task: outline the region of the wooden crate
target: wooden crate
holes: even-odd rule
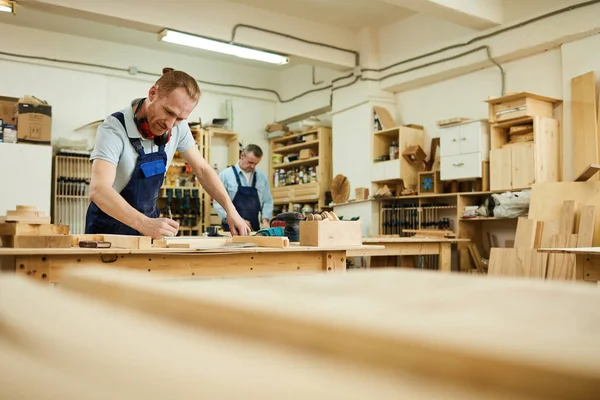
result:
[[[526,117],[553,117],[554,104],[559,102],[560,100],[525,92],[522,92],[498,98],[490,99],[486,101],[489,105],[489,122],[493,123],[506,121]]]
[[[362,225],[361,221],[334,221],[327,220],[323,221],[300,221],[300,246],[307,246],[324,247],[327,246],[353,246],[362,245]]]
[[[425,172],[418,172],[418,194],[435,194],[443,192],[443,187],[440,178],[440,171],[429,171]]]

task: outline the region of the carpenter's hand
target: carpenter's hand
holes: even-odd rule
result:
[[[147,218],[142,224],[141,228],[137,230],[143,235],[146,236],[150,236],[153,238],[160,238],[166,236],[176,236],[179,228],[179,223],[171,219],[167,218]]]
[[[247,220],[244,220],[244,221],[249,228],[252,229],[251,222]]]
[[[231,234],[234,236],[247,236],[250,234],[251,230],[250,224],[246,221],[237,213],[232,213],[228,214],[227,219]]]
[[[261,225],[261,229],[268,229],[270,227],[270,223],[269,219],[263,218],[262,221]]]

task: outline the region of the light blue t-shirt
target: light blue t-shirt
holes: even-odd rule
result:
[[[126,132],[119,120],[110,114],[98,128],[95,145],[90,157],[90,161],[97,159],[105,160],[117,166],[115,181],[113,187],[117,192],[121,192],[125,187],[131,178],[138,155],[128,138],[136,138],[141,140],[145,153],[157,152],[159,148],[153,140],[143,139],[134,122],[132,106],[137,105],[140,99],[135,99],[130,106],[122,110],[127,128]],[[183,153],[196,145],[186,120],[183,120],[180,124],[174,127],[171,132],[171,137],[165,148],[167,155],[167,170],[176,151]]]

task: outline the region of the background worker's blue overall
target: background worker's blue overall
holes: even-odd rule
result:
[[[129,138],[130,143],[139,154],[131,178],[120,194],[130,205],[141,213],[151,218],[157,218],[160,214],[157,205],[157,201],[166,171],[167,157],[164,144],[160,146],[158,152],[146,154],[140,140]],[[141,235],[138,231],[122,223],[103,212],[93,201],[87,210],[85,234],[108,234]],[[111,115],[119,120],[127,132],[124,116],[120,111]]]
[[[233,205],[243,219],[250,222],[252,230],[256,231],[260,230],[260,225],[258,215],[261,210],[261,206],[257,188],[256,187],[257,176],[254,172],[251,186],[242,186],[238,171],[235,166],[232,166],[238,186],[238,190],[233,200]],[[230,231],[229,227],[226,221],[223,221],[222,224],[224,231]]]

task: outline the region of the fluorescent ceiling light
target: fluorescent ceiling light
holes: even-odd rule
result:
[[[9,12],[14,14],[15,12],[15,5],[14,1],[8,0],[0,0],[0,12]]]
[[[165,29],[159,35],[159,40],[171,43],[188,46],[211,51],[232,55],[243,58],[261,61],[281,65],[288,63],[288,58],[282,55],[253,49],[246,47],[240,46],[198,36]]]

